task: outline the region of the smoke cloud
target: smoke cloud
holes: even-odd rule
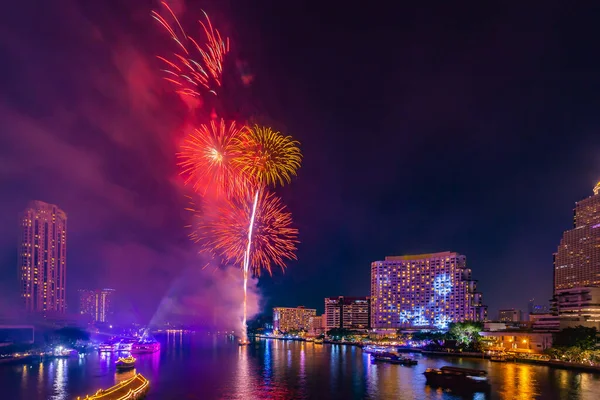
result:
[[[188,238],[187,225],[191,216],[185,212],[187,188],[183,187],[176,168],[176,150],[191,110],[162,85],[154,54],[163,41],[146,10],[132,4],[122,5],[118,18],[99,2],[66,1],[40,4],[37,14],[45,17],[27,24],[2,20],[3,33],[0,37],[0,55],[10,67],[3,73],[5,88],[0,95],[0,200],[3,206],[0,216],[0,304],[5,305],[4,315],[18,303],[17,251],[18,215],[30,200],[36,199],[59,205],[68,215],[67,244],[67,285],[69,314],[77,313],[77,289],[108,287],[116,289],[115,297],[119,322],[160,323],[172,320],[203,325],[238,329],[241,316],[242,272],[234,267],[221,268],[215,265],[202,269],[206,262]],[[250,292],[250,311],[257,312],[259,299],[254,283]],[[11,13],[27,13],[28,4],[11,4]],[[185,3],[179,0],[177,10],[182,11]]]

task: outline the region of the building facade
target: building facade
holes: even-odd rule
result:
[[[554,291],[569,288],[600,285],[600,183],[593,189],[593,195],[576,203],[574,214],[574,224],[573,229],[564,232],[557,251],[554,255]]]
[[[326,330],[325,325],[325,315],[323,314],[324,315],[311,317],[309,319],[309,333],[312,335],[319,335],[325,333]]]
[[[522,314],[520,310],[512,309],[502,309],[504,310],[499,310],[499,321],[504,322],[517,322],[522,321]]]
[[[67,219],[66,213],[55,205],[39,201],[31,201],[20,217],[20,237],[18,261],[20,294],[25,310],[29,312],[42,312],[64,313],[66,308],[66,241]]]
[[[114,293],[114,289],[98,289],[94,290],[79,290],[79,314],[86,317],[91,321],[96,322],[108,322],[112,314],[112,297]]]
[[[376,328],[406,328],[413,327],[446,329],[449,323],[467,320],[484,321],[487,315],[487,307],[482,304],[482,294],[477,291],[476,281],[471,278],[471,270],[466,267],[466,256],[447,251],[429,254],[386,257],[384,261],[374,261],[371,266],[371,327]]]
[[[293,308],[281,307],[273,308],[273,327],[274,331],[284,332],[297,331],[303,330],[307,332],[310,328],[310,323],[311,317],[316,317],[316,309],[307,309],[302,306]]]
[[[594,327],[600,331],[600,287],[591,287],[578,287],[567,289],[560,289],[555,292],[554,299],[558,313],[558,318],[560,329],[579,326]]]
[[[325,298],[325,317],[327,330],[338,328],[358,330],[370,328],[371,312],[370,297],[351,297],[339,296]]]

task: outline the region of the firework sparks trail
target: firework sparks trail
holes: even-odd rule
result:
[[[223,64],[225,57],[229,52],[229,38],[223,38],[218,30],[214,28],[207,14],[203,11],[206,21],[198,21],[204,33],[205,41],[197,40],[185,32],[182,25],[168,4],[163,0],[162,4],[178,28],[174,28],[158,11],[152,11],[151,15],[168,33],[172,39],[176,42],[178,51],[167,57],[157,56],[158,59],[164,63],[164,79],[174,85],[177,93],[194,97],[201,98],[201,90],[216,95],[216,90],[222,85]],[[192,52],[197,52],[199,56],[197,60],[193,57]]]
[[[257,189],[254,199],[248,232],[248,243],[244,258],[243,273],[244,281],[243,279],[244,298],[243,309],[242,332],[242,340],[247,342],[247,284],[249,268],[250,255],[251,251],[252,239],[252,235],[255,217],[258,203],[259,192]]]

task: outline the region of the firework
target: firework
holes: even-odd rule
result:
[[[248,127],[234,140],[238,149],[238,153],[232,161],[249,180],[255,182],[259,185],[273,185],[289,183],[301,164],[302,156],[299,147],[299,142],[295,141],[289,136],[285,136],[270,128],[256,125],[252,128]]]
[[[265,190],[261,190],[253,196],[237,196],[212,209],[201,215],[197,215],[194,224],[194,229],[191,235],[192,240],[201,244],[203,248],[220,256],[228,263],[242,266],[247,265],[249,270],[258,277],[263,270],[271,274],[273,264],[285,269],[285,260],[296,259],[295,253],[298,240],[298,230],[292,227],[292,217],[280,199],[276,195]],[[249,226],[250,222],[253,231],[249,232]],[[243,261],[248,256],[247,263]],[[251,250],[248,250],[251,242]]]
[[[201,92],[205,91],[217,95],[216,89],[221,86],[222,80],[224,58],[229,51],[229,39],[222,37],[218,30],[213,27],[208,15],[204,12],[205,21],[199,20],[204,36],[204,40],[197,40],[187,34],[171,8],[163,0],[162,4],[168,12],[168,18],[174,22],[169,24],[168,20],[156,11],[151,12],[152,17],[164,28],[175,42],[177,51],[166,57],[156,56],[164,65],[163,73],[165,74],[164,79],[175,85],[177,93],[201,98]]]
[[[192,184],[195,191],[203,195],[211,188],[217,194],[223,193],[230,195],[244,186],[239,167],[233,163],[234,156],[239,152],[236,141],[242,130],[235,122],[226,123],[222,118],[219,122],[213,120],[208,124],[201,125],[187,136],[178,155],[180,160],[179,164],[186,179],[186,184]]]

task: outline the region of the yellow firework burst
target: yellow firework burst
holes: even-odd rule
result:
[[[268,127],[254,125],[254,127],[246,127],[241,134],[234,140],[238,151],[232,161],[248,179],[262,185],[283,185],[290,182],[292,177],[296,175],[296,171],[301,166],[302,156],[298,142]]]

